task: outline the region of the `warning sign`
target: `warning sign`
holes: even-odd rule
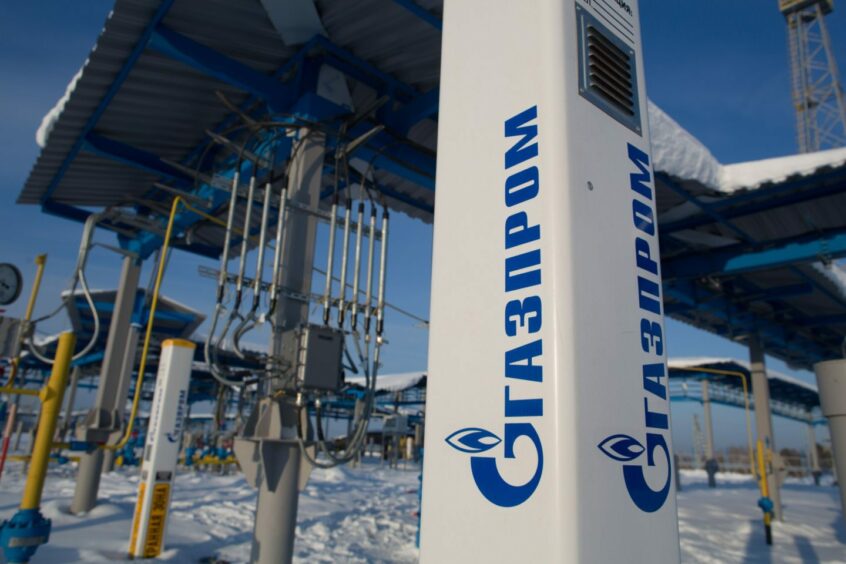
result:
[[[170,485],[166,483],[155,484],[153,491],[153,496],[147,530],[147,535],[144,546],[144,557],[149,558],[157,556],[161,551],[162,548],[166,516],[169,503]]]

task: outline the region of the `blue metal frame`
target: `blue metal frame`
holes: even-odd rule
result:
[[[837,232],[824,236],[816,234],[801,238],[790,238],[775,242],[760,243],[755,245],[768,247],[761,250],[752,250],[745,244],[728,247],[723,250],[707,253],[702,253],[671,259],[663,263],[662,271],[664,278],[697,278],[705,276],[739,274],[758,270],[775,268],[828,259],[835,259],[846,256],[846,233]]]
[[[394,3],[405,9],[423,21],[439,31],[442,31],[443,25],[442,20],[416,3],[414,0],[394,0]]]
[[[760,188],[746,192],[709,204],[709,208],[718,213],[724,221],[756,213],[793,205],[814,199],[836,194],[846,192],[846,172],[841,168],[833,171],[813,175],[813,178],[807,178],[786,182],[770,188]],[[713,217],[705,213],[678,220],[661,224],[660,229],[662,235],[667,235],[679,231],[713,223]],[[658,172],[655,177],[669,186],[673,182],[667,174]]]
[[[128,76],[133,67],[144,51],[156,28],[164,18],[173,4],[174,0],[163,0],[161,4],[152,17],[141,36],[117,75],[109,87],[106,93],[86,122],[76,142],[66,156],[41,199],[42,208],[50,200],[58,185],[71,164],[83,147],[86,135],[92,130]],[[78,213],[74,212],[73,216],[78,217]],[[49,213],[51,210],[45,209]]]
[[[121,142],[100,135],[90,131],[84,138],[83,150],[87,152],[117,161],[163,177],[176,182],[179,187],[193,187],[194,180],[182,171],[165,162],[156,155]]]
[[[777,347],[783,355],[790,360],[808,366],[814,363],[831,357],[830,349],[796,331],[790,331],[782,325],[774,324],[763,318],[740,308],[717,293],[709,292],[702,287],[689,281],[668,281],[663,284],[664,295],[691,307],[690,316],[686,315],[686,311],[675,311],[671,308],[667,311],[678,318],[687,318],[696,325],[696,314],[700,311],[724,322],[724,327],[712,326],[713,331],[730,339],[754,333],[758,333],[767,345]]]
[[[273,78],[201,44],[162,25],[158,25],[151,34],[149,47],[171,58],[182,62],[208,75],[261,98],[266,101],[272,110],[283,113],[297,97],[296,87],[278,81]]]

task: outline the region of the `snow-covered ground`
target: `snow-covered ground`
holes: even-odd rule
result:
[[[755,484],[746,476],[718,475],[719,489],[707,489],[704,472],[690,471],[682,473],[683,488],[678,497],[682,561],[700,563],[751,562],[846,562],[846,531],[838,506],[837,490],[828,484],[818,488],[800,480],[790,480],[783,492],[785,523],[774,523],[774,547],[765,546]],[[416,468],[393,470],[370,463],[356,469],[344,468],[315,472],[300,502],[295,561],[301,562],[415,562],[418,556],[415,546],[418,476]],[[240,475],[222,476],[205,473],[183,473],[177,477],[163,561],[197,562],[210,557],[239,563],[248,559],[255,494]],[[138,484],[137,472],[131,469],[104,475],[101,487],[102,503],[85,517],[72,516],[66,511],[73,493],[73,468],[52,468],[45,490],[43,512],[54,521],[51,542],[39,549],[33,563],[81,562],[105,562],[125,559],[135,494]],[[12,464],[0,483],[0,519],[13,515],[23,484],[20,464]]]

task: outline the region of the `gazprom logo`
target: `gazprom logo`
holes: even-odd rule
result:
[[[635,170],[629,177],[629,185],[632,192],[632,219],[635,230],[634,257],[637,273],[632,286],[640,310],[640,320],[636,331],[642,359],[638,373],[631,375],[640,379],[642,393],[632,400],[643,406],[643,423],[646,430],[645,445],[633,437],[622,433],[608,436],[597,445],[600,451],[613,460],[623,463],[623,479],[631,500],[643,512],[655,512],[665,504],[671,488],[671,462],[669,444],[669,414],[663,344],[663,322],[661,296],[661,283],[658,258],[658,240],[655,217],[649,155],[629,143],[627,149],[628,157]],[[649,482],[661,484],[654,490]],[[640,459],[645,454],[645,463]]]
[[[470,454],[472,477],[481,494],[490,502],[501,507],[514,507],[527,501],[538,487],[543,471],[543,446],[535,425],[543,416],[543,340],[542,335],[543,305],[540,290],[542,285],[541,224],[531,213],[539,208],[536,199],[540,191],[537,107],[532,106],[504,121],[505,150],[503,183],[501,195],[505,210],[502,243],[503,267],[493,284],[502,284],[504,331],[507,345],[502,352],[504,380],[499,381],[505,401],[496,403],[497,409],[502,410],[503,424],[502,437],[488,430],[477,427],[462,428],[445,438],[446,442],[458,451]],[[529,467],[530,478],[523,483],[515,484],[504,480],[496,463],[503,459],[485,453],[501,445],[504,459],[513,459],[521,466]],[[534,448],[534,458],[521,454],[520,460],[516,460],[515,445],[519,443]]]
[[[475,455],[470,457],[472,477],[478,489],[487,500],[500,507],[513,507],[521,504],[530,498],[539,484],[543,469],[543,453],[540,439],[533,425],[529,423],[505,423],[504,453],[505,459],[515,459],[514,446],[518,438],[525,437],[529,439],[536,452],[537,462],[532,476],[526,483],[516,485],[506,481],[501,475],[497,467],[497,459],[493,456],[482,456],[478,454],[494,448],[502,441],[498,436],[484,429],[472,427],[458,430],[447,437],[446,442],[457,450]]]

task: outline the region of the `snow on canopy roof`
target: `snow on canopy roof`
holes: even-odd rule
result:
[[[749,373],[751,364],[747,361],[726,357],[685,357],[683,358],[672,358],[668,360],[668,368],[698,368],[713,367],[717,365],[727,365],[735,368],[739,368],[741,372]],[[767,375],[769,380],[777,380],[809,390],[818,393],[818,389],[816,385],[779,372],[767,368]]]
[[[720,186],[721,165],[705,146],[650,100],[648,100],[648,114],[654,169],[680,179],[696,180],[708,187],[716,189]]]
[[[846,148],[839,148],[819,152],[787,156],[733,164],[723,166],[721,170],[720,189],[725,192],[731,192],[742,189],[753,189],[765,184],[781,182],[795,176],[807,176],[824,167],[837,167],[846,164]]]
[[[84,69],[88,62],[87,58],[86,61],[80,68],[72,78],[67,86],[64,94],[42,119],[39,127],[36,132],[35,137],[37,145],[43,149],[46,145],[56,123],[64,110],[65,106],[70,98],[76,87],[77,83],[81,77]]]
[[[815,385],[771,370],[767,370],[769,392],[773,414],[804,422],[811,422],[815,419],[811,416],[820,405],[819,393]],[[683,381],[687,375],[694,376],[688,370],[694,371],[707,368],[734,371],[742,373],[750,389],[754,386],[751,381],[749,362],[726,357],[671,358],[668,363],[670,381]],[[708,380],[723,387],[742,393],[742,385],[738,378],[729,375],[709,374],[704,372],[700,373],[708,376]],[[735,398],[734,404],[730,398],[728,403],[742,408],[743,404]],[[680,387],[684,396],[689,397],[687,385]]]
[[[376,390],[384,392],[397,392],[416,387],[426,376],[426,372],[409,372],[405,373],[378,375],[377,378]],[[366,380],[364,376],[353,376],[351,377],[346,377],[346,383],[364,387]]]
[[[846,164],[846,147],[805,154],[792,155],[726,165],[721,164],[699,140],[675,121],[653,102],[648,100],[648,109],[654,169],[679,179],[696,181],[709,188],[726,193],[757,188],[765,184],[781,182],[795,176],[807,176],[824,167],[836,167]]]

